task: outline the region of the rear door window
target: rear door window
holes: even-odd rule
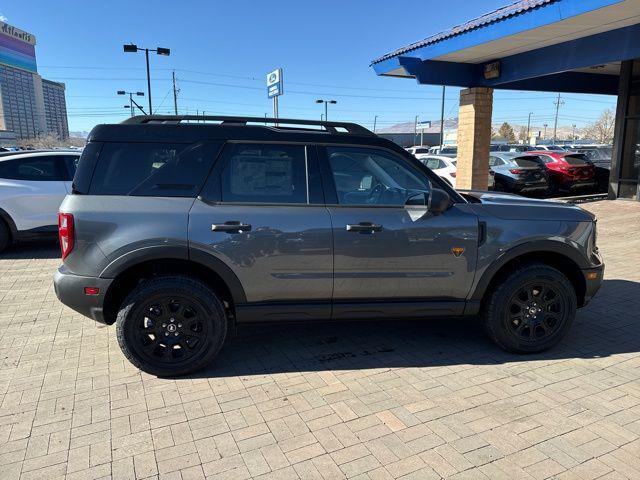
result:
[[[257,144],[236,144],[230,146],[230,151],[221,174],[221,201],[226,202],[292,204],[300,204],[309,203],[309,187],[308,176],[309,166],[307,160],[307,147],[303,145]]]
[[[104,143],[99,156],[89,191],[90,194],[98,195],[162,196],[169,197],[195,197],[205,180],[222,143],[210,144],[201,143],[195,144],[122,143]],[[78,172],[82,169],[82,160]]]
[[[59,156],[52,155],[50,156],[36,156],[32,157],[0,161],[0,178],[17,180],[32,181],[61,181],[66,179],[66,173],[65,168]]]

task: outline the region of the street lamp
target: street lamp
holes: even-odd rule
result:
[[[546,135],[547,129],[548,124],[546,123],[544,123],[543,126],[544,128],[544,132],[543,139],[546,139]]]
[[[337,101],[335,100],[328,100],[322,99],[318,99],[314,102],[317,104],[322,104],[324,103],[325,110],[325,114],[324,115],[325,121],[328,121],[327,110],[327,105],[330,104],[337,104]]]
[[[166,56],[170,55],[170,48],[157,47],[156,49],[151,49],[139,47],[134,44],[126,44],[122,46],[125,53],[135,53],[139,51],[145,51],[146,65],[147,78],[148,90],[148,95],[149,115],[152,115],[152,109],[151,86],[150,76],[149,57],[149,51],[155,52],[159,55]]]
[[[142,108],[138,103],[133,100],[133,95],[140,96],[144,96],[144,92],[136,91],[138,92],[130,92],[122,90],[118,90],[117,93],[119,95],[127,95],[128,93],[130,100],[130,104],[129,106],[125,106],[125,108],[130,108],[131,116],[134,116],[134,107],[133,109],[134,103],[137,108],[139,108],[142,113],[146,115],[146,114]]]

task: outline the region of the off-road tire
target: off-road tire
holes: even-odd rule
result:
[[[559,343],[569,330],[575,318],[577,307],[577,299],[575,289],[567,277],[557,269],[541,263],[529,263],[519,267],[514,271],[504,275],[493,287],[483,305],[482,312],[483,325],[488,336],[501,348],[514,353],[535,353],[549,349]],[[551,322],[551,306],[542,308],[542,302],[537,302],[538,308],[547,310],[536,314],[535,320],[519,320],[513,316],[519,316],[518,307],[513,305],[521,302],[524,296],[516,298],[516,294],[524,292],[532,285],[546,286],[556,294],[558,305],[562,304],[562,315],[554,315],[554,327],[547,336],[539,338],[523,338],[523,335],[532,333],[531,327],[522,327],[518,322],[538,322],[538,315],[542,315],[544,324],[533,326],[534,336],[546,328],[547,322]],[[523,315],[529,314],[529,310],[523,308]],[[520,328],[520,335],[513,331]],[[553,309],[559,308],[555,303]],[[534,293],[536,287],[532,287]]]
[[[223,303],[211,289],[200,281],[184,276],[163,276],[144,281],[135,288],[124,300],[118,313],[116,323],[117,340],[123,353],[131,363],[144,372],[161,377],[173,377],[185,375],[198,371],[211,363],[221,349],[227,333],[227,321]],[[142,341],[162,343],[163,335],[159,335],[160,340],[148,340],[147,330],[141,330],[140,324],[151,321],[144,319],[152,314],[146,312],[150,302],[166,298],[181,298],[195,306],[195,310],[203,312],[201,324],[204,328],[204,333],[198,341],[202,341],[197,352],[185,360],[166,359],[162,361],[149,358],[150,353],[146,353]],[[179,314],[168,313],[179,319]],[[160,345],[155,350],[167,348]],[[185,337],[192,332],[184,331]],[[185,352],[190,351],[185,346]],[[159,324],[157,328],[163,328]],[[167,341],[171,340],[168,336]]]

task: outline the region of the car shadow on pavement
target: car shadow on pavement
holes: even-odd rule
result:
[[[36,241],[31,241],[8,246],[4,251],[0,253],[0,260],[11,259],[50,259],[61,258],[60,249],[56,240],[51,241],[40,240]]]
[[[272,325],[240,328],[238,336],[229,339],[214,364],[189,378],[261,375],[309,371],[448,366],[457,365],[482,365],[583,358],[587,359],[640,351],[640,331],[637,313],[640,309],[640,283],[623,280],[606,280],[596,298],[586,307],[580,310],[569,334],[557,347],[539,354],[526,355],[510,354],[495,346],[485,335],[478,319],[470,318],[461,319],[415,320],[315,324],[311,325]]]

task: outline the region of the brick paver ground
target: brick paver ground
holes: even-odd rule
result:
[[[585,206],[600,216],[599,242],[607,263],[606,280],[598,297],[580,313],[572,331],[560,347],[542,355],[520,356],[506,354],[491,344],[474,321],[397,322],[247,329],[225,346],[216,364],[192,378],[176,380],[158,379],[137,371],[121,355],[112,327],[99,326],[58,303],[53,292],[51,276],[59,262],[57,249],[46,246],[14,247],[0,257],[0,479],[182,478],[375,479],[401,478],[540,479],[640,479],[640,203],[598,202]]]

